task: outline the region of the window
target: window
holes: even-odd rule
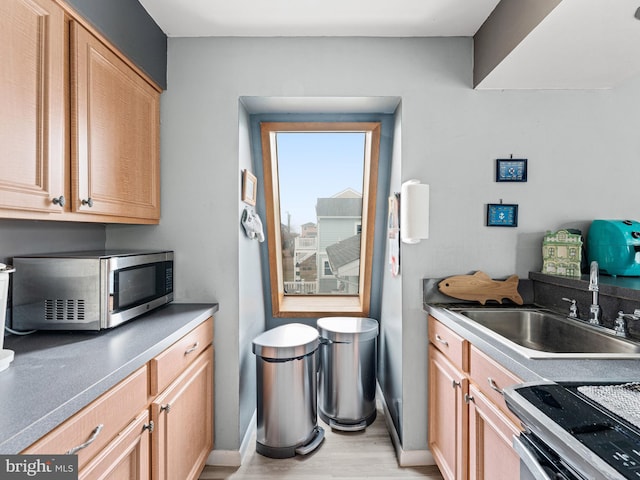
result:
[[[332,271],[330,266],[329,261],[324,261],[324,275],[326,276],[330,276],[332,275]]]
[[[266,205],[266,226],[268,243],[272,309],[273,317],[312,317],[335,314],[367,315],[369,310],[380,133],[380,122],[262,122],[261,135]]]

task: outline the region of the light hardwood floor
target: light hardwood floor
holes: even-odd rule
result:
[[[391,440],[385,424],[384,413],[379,406],[376,420],[364,432],[340,432],[332,429],[318,418],[319,425],[325,429],[325,439],[319,449],[307,456],[298,456],[288,459],[272,459],[255,453],[255,438],[252,442],[251,452],[247,456],[243,465],[239,468],[206,466],[199,480],[220,480],[224,479],[235,480],[270,480],[293,479],[315,480],[338,479],[358,480],[363,479],[420,478],[428,480],[439,480],[443,479],[436,466],[422,467],[399,467]]]

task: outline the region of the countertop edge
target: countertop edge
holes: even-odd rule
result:
[[[95,381],[85,385],[77,392],[70,395],[69,399],[17,431],[11,433],[9,437],[0,440],[0,453],[18,453],[58,426],[78,412],[156,356],[214,314],[218,309],[218,303],[204,304],[182,304],[172,303],[157,313],[152,312],[146,316],[144,321],[133,321],[112,330],[115,332],[125,328],[131,329],[148,327],[155,315],[172,316],[172,310],[187,309],[182,312],[178,311],[175,315],[194,317],[174,328],[171,328],[171,332],[160,340],[141,348],[139,353]],[[3,378],[0,374],[0,386]]]
[[[640,360],[630,359],[599,359],[589,358],[585,359],[565,358],[528,358],[478,331],[472,330],[465,325],[444,307],[424,304],[422,309],[432,316],[503,366],[519,377],[525,382],[538,381],[553,381],[557,382],[576,381],[588,383],[638,381],[640,376]]]

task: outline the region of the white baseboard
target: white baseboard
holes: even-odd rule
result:
[[[395,451],[398,463],[401,467],[422,466],[435,465],[435,461],[431,453],[428,449],[422,450],[405,450],[403,449],[389,410],[379,384],[377,384],[377,397],[381,402],[384,410],[385,420]]]
[[[236,467],[240,467],[246,458],[251,447],[255,441],[256,425],[256,419],[257,411],[254,410],[254,412],[242,442],[238,451],[232,450],[214,450],[209,454],[206,463],[208,465]]]
[[[239,467],[241,464],[241,456],[239,451],[231,450],[226,450],[214,449],[209,455],[206,461],[206,465],[214,466],[218,466]]]

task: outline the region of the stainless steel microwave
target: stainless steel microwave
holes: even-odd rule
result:
[[[174,289],[174,253],[170,251],[127,251],[106,250],[13,257],[13,264],[16,270],[12,279],[12,325],[15,330],[88,330],[95,331],[114,327],[172,301]]]

